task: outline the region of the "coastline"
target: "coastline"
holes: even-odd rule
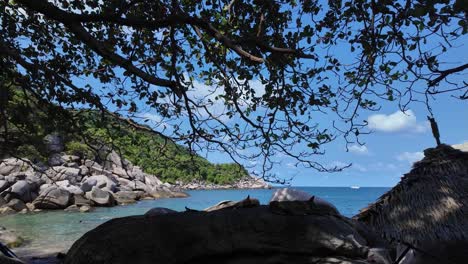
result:
[[[46,211],[37,213],[10,215],[0,221],[8,230],[16,230],[19,235],[23,236],[28,241],[21,247],[12,249],[21,257],[28,259],[29,263],[48,263],[43,259],[31,261],[32,257],[45,257],[49,256],[55,258],[56,253],[65,253],[72,244],[80,237],[90,230],[112,219],[135,215],[141,215],[155,207],[164,207],[181,212],[186,211],[185,207],[196,210],[203,210],[224,200],[237,201],[244,199],[248,196],[259,199],[261,204],[268,204],[274,190],[264,189],[234,189],[198,190],[189,191],[189,197],[178,199],[164,199],[142,200],[136,203],[124,206],[108,207],[100,207],[90,213],[66,212],[62,210]],[[340,210],[348,217],[352,216],[361,208],[374,200],[387,190],[385,189],[380,190],[364,189],[357,192],[346,188],[297,187],[322,197],[326,197],[336,204]],[[350,205],[349,201],[353,201]]]

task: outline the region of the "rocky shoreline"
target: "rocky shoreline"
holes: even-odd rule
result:
[[[59,153],[51,155],[47,165],[37,165],[26,159],[8,158],[0,161],[0,216],[5,214],[36,212],[44,210],[58,210],[88,212],[94,207],[122,205],[129,204],[144,199],[173,198],[187,197],[185,190],[243,189],[271,188],[268,184],[262,180],[252,177],[243,179],[233,184],[225,185],[219,185],[203,182],[181,183],[171,184],[162,182],[154,175],[143,172],[141,168],[122,158],[112,150],[107,156],[104,162],[99,163],[76,156]]]
[[[67,211],[76,211],[87,212],[98,206],[112,206],[132,203],[142,199],[170,198],[175,197],[186,197],[187,195],[170,184],[161,182],[156,176],[144,173],[140,167],[132,165],[129,161],[120,158],[113,150],[107,156],[105,161],[100,164],[96,162],[75,156],[58,153],[51,155],[47,165],[34,164],[27,159],[9,158],[0,161],[0,216],[17,212],[27,213],[43,210],[54,210],[63,209]]]

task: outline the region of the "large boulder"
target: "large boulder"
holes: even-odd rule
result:
[[[58,187],[59,186],[51,186],[46,189],[35,199],[33,203],[35,208],[40,209],[64,209],[70,204],[71,200],[71,195],[68,191]]]
[[[17,198],[21,200],[26,203],[32,201],[33,199],[32,189],[30,184],[26,181],[22,180],[15,183],[7,190],[12,196]]]
[[[92,202],[84,197],[84,195],[80,194],[73,194],[72,199],[74,204],[80,207],[83,206],[90,206]]]
[[[142,182],[146,181],[145,180],[145,176],[146,174],[142,171],[140,167],[137,166],[133,166],[131,173],[132,177]]]
[[[61,188],[68,191],[72,194],[83,194],[84,192],[80,187],[70,184],[68,180],[63,180],[65,181],[60,181],[55,183]]]
[[[105,161],[104,162],[104,167],[107,169],[111,169],[115,167],[124,167],[124,165],[120,155],[116,152],[115,151],[111,151],[107,156]]]
[[[111,177],[109,177],[105,175],[95,175],[88,177],[82,184],[82,190],[86,192],[88,192],[84,190],[89,188],[89,186],[93,187],[95,186],[101,189],[108,191],[115,192],[117,188],[117,180]]]
[[[61,166],[56,166],[48,169],[46,173],[47,177],[51,180],[56,182],[58,181],[62,181],[67,180],[71,183],[74,184],[78,182],[80,178],[80,169],[76,168]]]
[[[92,201],[94,205],[99,206],[114,206],[115,204],[115,200],[112,194],[107,191],[102,190],[95,186],[93,186],[91,191],[90,191],[85,194],[86,198]]]
[[[118,204],[127,204],[136,202],[136,201],[141,199],[144,193],[140,191],[120,191],[116,193],[115,192],[114,197]]]
[[[130,179],[131,177],[131,176],[130,172],[121,167],[114,167],[112,170],[112,172],[113,174],[123,178]]]
[[[145,184],[150,187],[156,187],[164,184],[163,183],[163,182],[156,177],[156,176],[148,174],[145,174]]]
[[[366,263],[370,245],[366,240],[353,226],[349,219],[340,216],[322,215],[308,215],[302,216],[273,214],[266,205],[253,208],[244,208],[233,210],[221,210],[210,212],[189,212],[126,217],[113,219],[99,226],[76,241],[67,254],[65,264],[90,263],[164,263],[168,264],[191,263],[219,263],[224,264],[233,263]],[[331,260],[336,262],[324,262]]]
[[[0,192],[1,192],[7,189],[11,184],[11,183],[5,180],[0,180]]]
[[[121,191],[132,191],[134,188],[135,184],[134,182],[124,178],[117,178],[119,187],[120,192]]]
[[[29,165],[28,160],[24,159],[9,158],[7,159],[0,160],[0,175],[9,175],[13,173],[23,172],[28,170],[31,166]]]
[[[27,209],[27,208],[26,204],[22,201],[18,199],[14,198],[15,199],[12,199],[5,205],[11,208],[17,212],[19,212],[23,210],[23,209]]]
[[[98,181],[96,180],[98,179],[94,178],[91,179],[87,177],[85,177],[82,182],[81,187],[82,191],[85,192],[91,191],[92,187],[96,186]]]
[[[147,193],[149,193],[151,192],[151,188],[147,186],[144,182],[138,180],[134,180],[132,186],[133,190],[138,191],[143,191]]]

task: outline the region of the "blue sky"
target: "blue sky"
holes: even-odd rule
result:
[[[409,171],[413,162],[419,160],[423,157],[422,151],[427,148],[432,147],[436,144],[426,117],[428,113],[424,105],[415,104],[405,113],[400,112],[396,104],[386,103],[379,113],[370,113],[367,117],[374,132],[368,135],[361,135],[361,141],[366,142],[364,146],[355,145],[350,147],[346,153],[345,145],[339,141],[327,147],[327,155],[318,158],[325,164],[336,165],[354,164],[349,168],[337,173],[320,173],[312,169],[295,166],[294,160],[281,156],[277,158],[282,162],[281,166],[276,166],[273,172],[283,178],[294,177],[290,185],[299,186],[351,186],[355,185],[362,186],[393,186],[397,184],[403,174]],[[439,96],[432,104],[433,111],[439,125],[442,143],[459,144],[468,141],[468,103],[449,96]],[[228,162],[227,157],[221,153],[208,155],[208,159],[214,162]]]
[[[396,102],[389,102],[381,100],[377,102],[383,107],[377,112],[363,112],[359,119],[368,121],[373,133],[366,135],[361,135],[360,139],[365,145],[350,145],[347,153],[344,140],[339,140],[326,146],[326,155],[316,157],[319,162],[330,167],[337,166],[342,166],[352,163],[351,167],[341,172],[335,173],[320,173],[313,169],[296,166],[293,159],[280,155],[275,157],[281,164],[274,167],[272,172],[280,178],[287,179],[292,178],[290,184],[296,186],[364,186],[387,187],[396,185],[403,174],[409,171],[413,162],[422,159],[424,149],[436,146],[427,118],[429,113],[425,105],[421,103],[412,103],[404,114],[400,111]],[[442,94],[430,99],[430,105],[440,128],[442,142],[449,144],[458,144],[468,141],[468,100],[463,101],[452,97],[453,94]],[[443,60],[451,64],[442,65],[445,68],[468,61],[468,56],[465,45],[467,38],[465,37],[458,44],[457,48],[445,56]],[[207,154],[208,160],[217,163],[231,162],[227,154],[220,152]],[[200,82],[195,82],[194,97],[207,95],[212,88]],[[213,113],[222,112],[224,107],[221,102],[213,104]],[[253,171],[261,168],[255,167],[260,160],[242,161],[247,165],[253,166]],[[320,116],[319,119],[321,123],[331,123],[335,117]],[[159,122],[160,118],[149,110],[144,116]],[[467,73],[462,73],[450,79],[459,81],[466,80]],[[341,53],[346,57],[347,51],[337,46],[335,54]],[[262,89],[261,84],[257,81],[253,81],[260,93]],[[418,88],[425,88],[427,84],[421,82]],[[297,145],[298,150],[305,147]],[[210,97],[215,98],[217,92]]]
[[[370,127],[374,132],[369,135],[361,135],[361,140],[365,145],[351,145],[347,153],[344,142],[340,140],[326,147],[326,156],[317,157],[320,162],[331,167],[335,166],[341,166],[352,163],[351,167],[339,173],[320,173],[315,170],[295,166],[295,161],[284,156],[276,156],[277,161],[281,161],[281,165],[274,167],[272,172],[281,178],[293,178],[291,184],[297,186],[394,186],[403,174],[409,171],[412,163],[422,158],[422,150],[436,145],[425,117],[429,114],[424,104],[415,103],[410,105],[405,113],[400,112],[397,104],[379,101],[382,106],[379,112],[364,112],[359,118],[370,122]],[[437,97],[430,102],[435,116],[439,124],[442,142],[449,144],[458,144],[468,141],[468,100],[463,101],[453,98],[448,93]],[[466,48],[467,37],[463,37],[450,54],[449,52],[444,59],[454,65],[459,65],[468,61],[468,52]],[[343,58],[342,64],[352,57],[348,49],[338,45],[331,52],[339,57]],[[210,153],[207,157],[210,161],[219,163],[230,162],[227,154],[219,153]],[[75,82],[82,86],[89,84],[93,86],[96,91],[103,90],[99,83],[91,78],[85,79],[76,78]],[[148,109],[141,114],[145,117],[158,121],[159,117]],[[202,91],[202,95],[206,95],[207,86],[200,83],[195,93]],[[334,117],[320,117],[319,121],[331,123]],[[466,80],[467,72],[457,75],[458,81]],[[248,160],[245,165],[255,165],[257,160]],[[214,105],[219,108],[214,111],[222,111],[222,106]],[[443,68],[451,66],[445,64]],[[296,148],[304,148],[300,145]]]

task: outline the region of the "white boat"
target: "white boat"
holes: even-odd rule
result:
[[[354,189],[360,189],[360,186],[352,186],[349,188]]]

